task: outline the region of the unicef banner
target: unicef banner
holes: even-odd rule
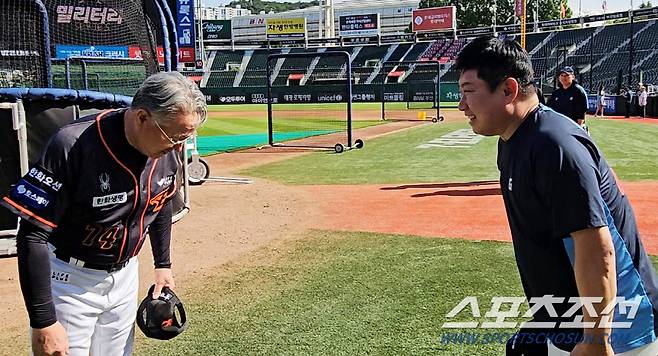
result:
[[[62,45],[58,44],[55,46],[56,52],[56,58],[83,57],[113,58],[129,58],[129,51],[128,46],[111,46],[101,45],[95,46],[91,45]]]
[[[216,40],[225,39],[229,40],[232,38],[231,31],[231,20],[203,20],[202,23],[203,40]]]
[[[344,85],[323,85],[321,86],[290,86],[277,88],[272,94],[274,103],[329,103],[346,102],[348,96]],[[250,87],[240,88],[228,87],[230,88],[201,88],[209,104],[267,104],[267,88]],[[430,83],[417,85],[410,87],[406,84],[394,84],[386,85],[385,94],[386,101],[405,101],[423,102],[432,101],[434,97],[434,85]],[[357,102],[382,102],[382,84],[374,85],[353,85],[352,90],[352,101]],[[441,84],[441,102],[458,102],[460,98],[458,83],[450,82]]]

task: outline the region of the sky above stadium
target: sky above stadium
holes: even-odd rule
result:
[[[631,0],[606,0],[608,1],[598,0],[568,0],[568,3],[575,16],[578,16],[580,7],[582,10],[582,14],[591,14],[602,13],[603,11],[602,5],[605,2],[607,6],[607,13],[628,10],[631,6]],[[637,8],[642,2],[641,0],[633,0],[633,7]]]
[[[579,13],[579,9],[581,9],[583,15],[588,14],[603,13],[602,5],[604,1],[602,0],[568,0],[568,3],[576,17]],[[628,10],[631,5],[631,0],[606,0],[607,8],[607,12],[614,12]],[[231,0],[201,0],[202,7],[221,6],[228,4]],[[632,2],[634,7],[637,8],[642,2],[642,0],[633,0]],[[333,0],[336,2],[353,1],[351,0]],[[274,0],[276,1],[283,2],[283,0]],[[528,2],[532,2],[534,0],[528,0]],[[293,0],[285,0],[288,1],[293,2]]]

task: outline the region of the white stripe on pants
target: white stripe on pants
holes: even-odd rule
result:
[[[74,266],[56,258],[51,251],[50,257],[52,293],[58,320],[67,331],[71,356],[109,356],[130,355],[133,349],[134,325],[137,307],[138,279],[138,260],[134,258],[121,270],[111,273]]]

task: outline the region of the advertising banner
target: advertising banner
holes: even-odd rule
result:
[[[340,36],[345,37],[370,37],[379,35],[379,14],[367,14],[363,15],[356,15],[340,16],[339,20],[340,30]]]
[[[96,45],[98,46],[90,45],[64,45],[56,44],[55,48],[56,50],[56,58],[83,57],[122,58],[129,58],[129,51],[128,46],[116,46]]]
[[[584,23],[593,22],[611,20],[626,18],[627,18],[629,14],[628,11],[619,11],[621,12],[607,13],[603,14],[586,16],[584,18]]]
[[[496,28],[497,32],[514,33],[519,33],[520,31],[520,24],[514,24],[512,25],[506,25],[496,26]]]
[[[203,40],[231,39],[231,20],[204,20],[202,23]]]
[[[658,7],[651,7],[653,8],[649,8],[639,9],[633,10],[632,15],[633,17],[642,16],[658,16]]]
[[[189,58],[194,55],[194,48],[179,48],[179,58],[184,59],[185,57],[186,61],[185,62],[197,62]],[[129,58],[142,58],[141,53],[141,48],[134,46],[128,47]],[[163,47],[159,46],[156,50],[157,58],[159,64],[164,65],[164,51]]]
[[[385,35],[381,35],[381,42],[384,43],[408,42],[413,42],[415,37],[415,33],[409,33],[407,34]]]
[[[412,31],[416,32],[421,31],[427,31],[448,30],[456,28],[456,8],[453,6],[443,7],[429,8],[413,10],[412,15]]]
[[[179,62],[184,63],[195,63],[195,33],[194,0],[169,0],[169,3],[171,7],[172,1],[173,1],[173,8],[175,12],[174,17],[175,17],[177,34],[177,40],[179,48]]]
[[[268,18],[266,21],[266,34],[268,39],[287,38],[304,38],[306,33],[306,18],[288,18],[282,19]]]
[[[519,18],[523,17],[525,4],[525,0],[515,0],[515,7],[514,5],[515,12],[515,16]]]
[[[349,37],[343,38],[343,44],[358,45],[365,44],[378,43],[378,38],[379,37],[376,36],[372,37]]]
[[[604,99],[604,114],[616,114],[616,96],[606,96]],[[597,107],[597,95],[588,95],[588,112],[592,114],[594,113]]]
[[[481,28],[461,29],[457,30],[457,36],[472,36],[489,35],[493,35],[494,31],[493,32],[493,27],[479,27]]]

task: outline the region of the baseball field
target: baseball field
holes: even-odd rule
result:
[[[172,254],[178,296],[184,301],[189,321],[188,331],[167,342],[147,339],[137,332],[136,355],[206,355],[285,354],[500,355],[514,328],[445,329],[444,322],[484,322],[496,320],[487,316],[493,297],[523,297],[497,178],[496,139],[473,135],[464,117],[454,109],[443,109],[444,123],[391,121],[379,121],[378,107],[366,105],[354,107],[354,137],[365,140],[365,148],[338,154],[328,151],[302,151],[252,148],[261,144],[268,127],[263,106],[225,106],[213,108],[208,123],[200,130],[199,147],[205,149],[213,176],[252,178],[253,184],[238,185],[211,181],[191,188],[192,212],[174,226]],[[648,253],[658,255],[658,130],[657,119],[588,119],[591,134],[610,162],[634,208]],[[0,355],[26,354],[28,344],[27,319],[20,293],[15,258],[0,259],[0,291],[6,323],[0,336]],[[298,131],[309,131],[306,121],[323,120],[317,108],[305,107],[286,123],[291,128],[300,123]],[[152,259],[147,245],[140,258],[141,299],[152,282]],[[469,307],[451,319],[446,315],[466,297],[476,297],[482,315],[473,315]],[[522,322],[523,317],[512,317],[505,321]],[[297,107],[281,108],[282,112],[297,111]],[[221,146],[219,142],[238,142]]]

